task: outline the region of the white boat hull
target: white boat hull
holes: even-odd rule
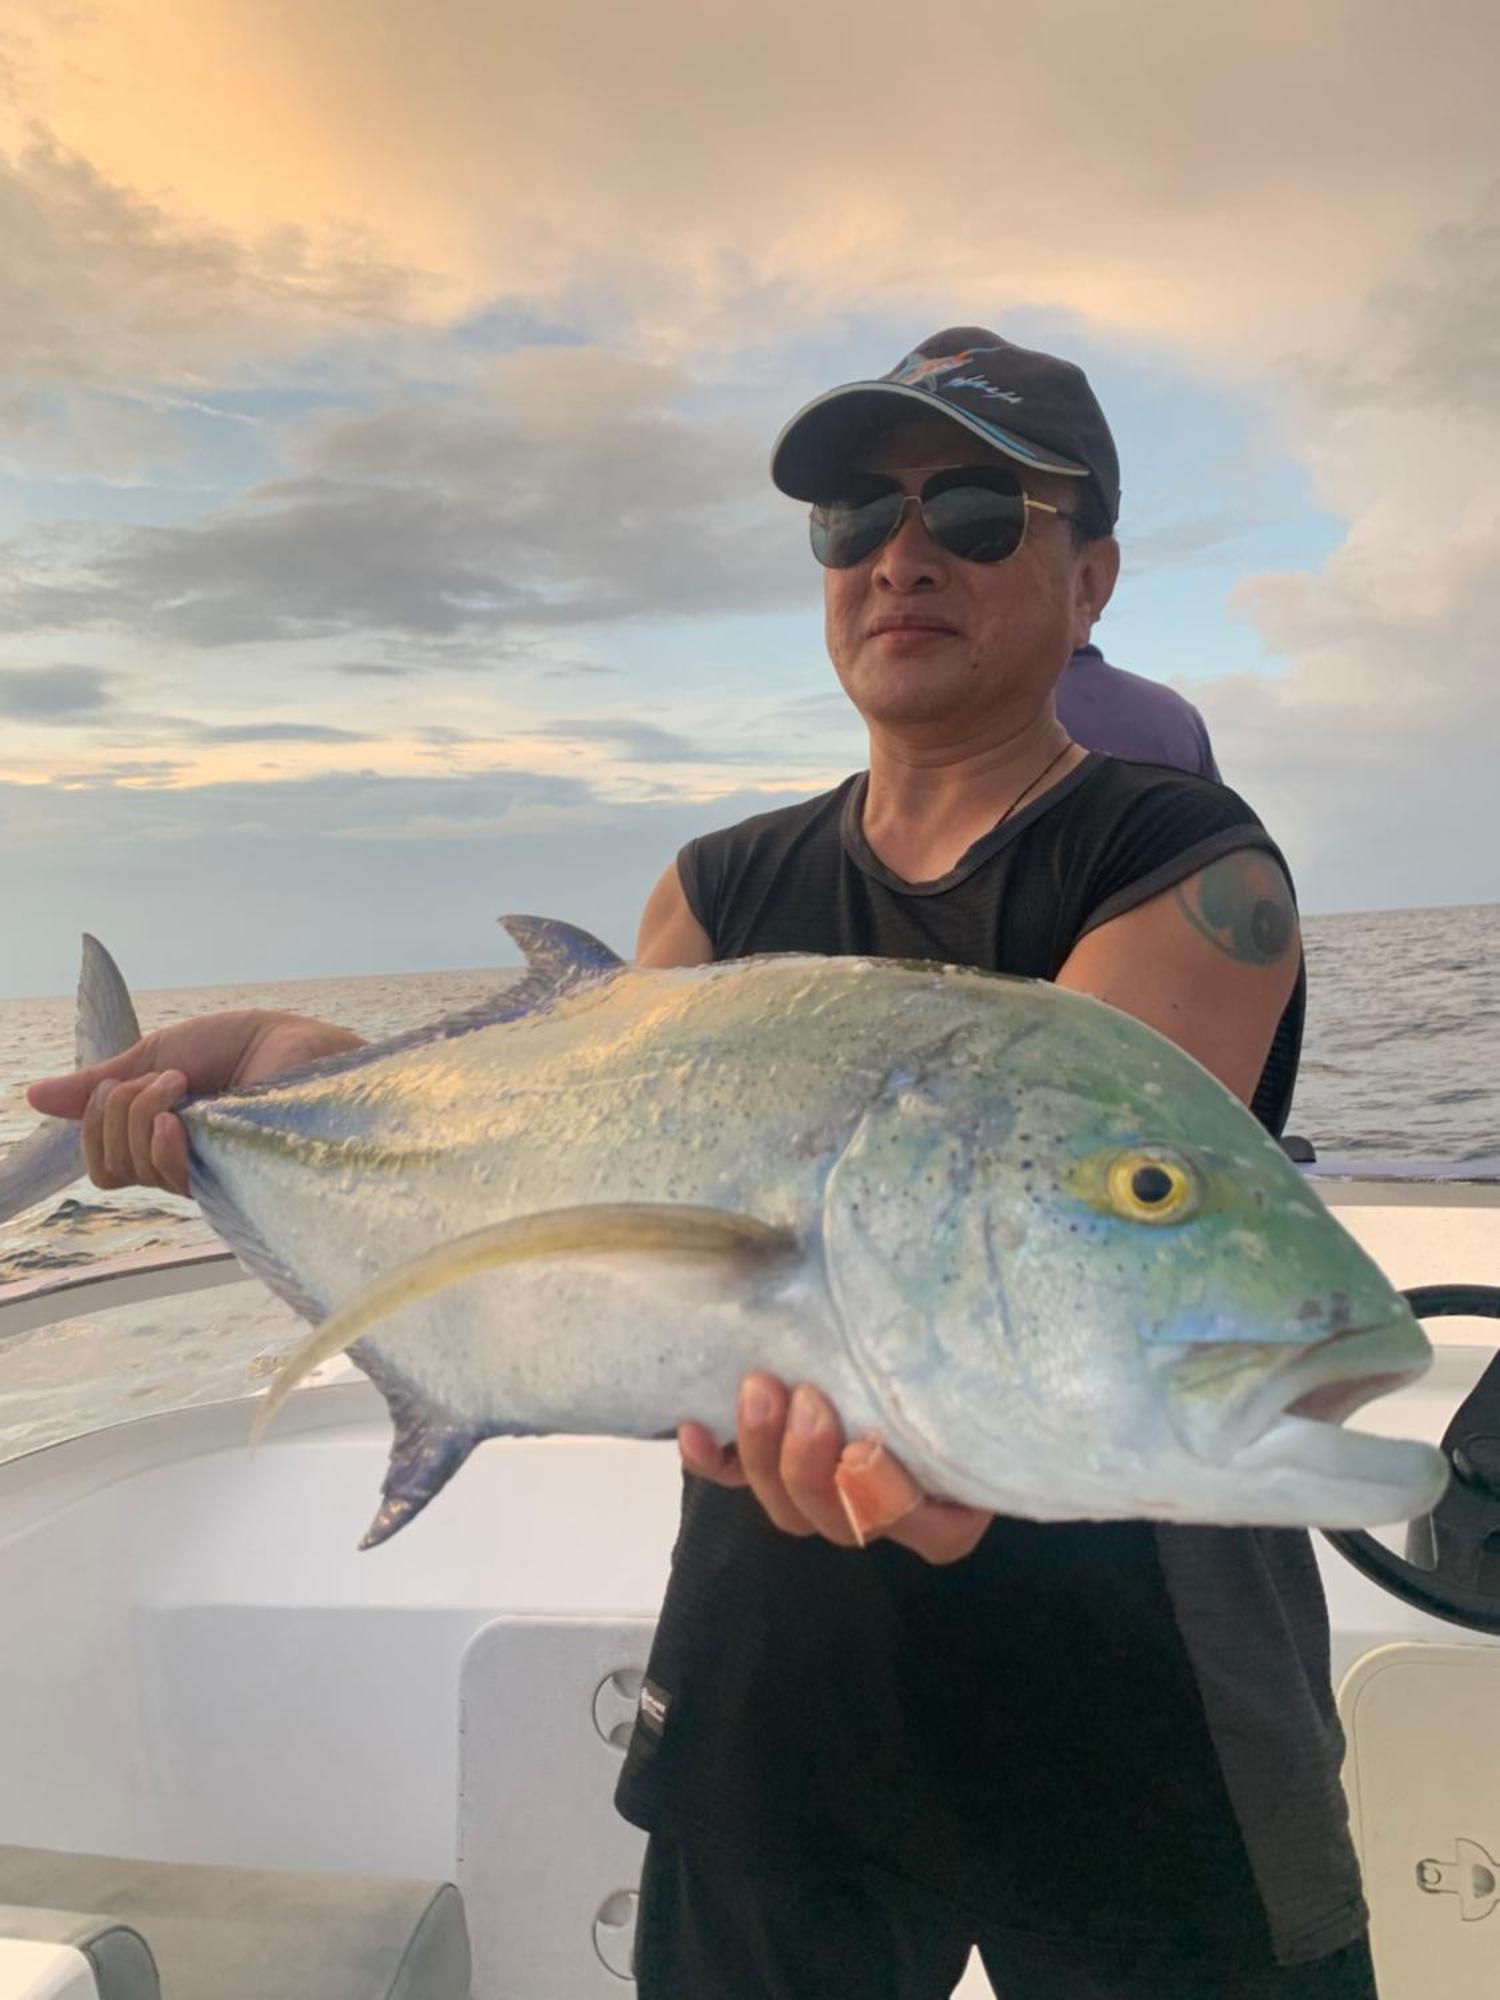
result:
[[[544,1878],[577,1902],[576,1933],[541,1954],[573,1969],[558,1985],[525,1984],[533,1996],[620,1992],[619,1961],[636,1836],[614,1819],[608,1799],[618,1755],[600,1735],[593,1698],[614,1675],[616,1706],[640,1662],[665,1582],[680,1481],[672,1446],[585,1440],[508,1441],[484,1447],[433,1509],[380,1551],[356,1553],[385,1462],[390,1429],[382,1401],[360,1377],[299,1391],[269,1442],[249,1451],[249,1400],[146,1418],[0,1464],[0,1843],[265,1867],[458,1878],[467,1891],[480,2000],[499,2000],[498,1955],[513,1975],[531,1949],[516,1916],[539,1904],[496,1883],[497,1856],[546,1855],[550,1834],[535,1790],[497,1784],[493,1764],[507,1732],[494,1709],[476,1709],[460,1750],[460,1681],[466,1650],[499,1618],[532,1647],[539,1633],[574,1630],[585,1690],[563,1723],[551,1670],[513,1726],[540,1739],[547,1714],[593,1775],[595,1817],[558,1834]],[[1397,1284],[1500,1283],[1500,1187],[1327,1183],[1321,1192]],[[1318,1541],[1333,1623],[1335,1682],[1345,1681],[1378,1647],[1402,1644],[1500,1661],[1500,1641],[1432,1619],[1380,1590]],[[1363,1415],[1385,1430],[1435,1438],[1495,1349],[1496,1321],[1433,1322],[1439,1353],[1430,1376]],[[1487,1951],[1491,1986],[1500,1991],[1500,1927],[1462,1918],[1457,1897],[1417,1887],[1376,1900],[1376,1941],[1395,1965],[1411,1922],[1427,1926],[1426,1951],[1464,1948],[1464,1990],[1474,1991],[1473,1952]],[[1500,1856],[1500,1781],[1484,1824],[1454,1823],[1452,1834]],[[457,1844],[466,1796],[495,1837]],[[1442,1956],[1422,1993],[1391,1974],[1383,2000],[1428,2000]],[[629,1653],[596,1674],[600,1632]],[[1356,1764],[1364,1749],[1358,1704],[1346,1709]],[[1367,1847],[1385,1836],[1361,1820],[1356,1790],[1356,1828]],[[1488,1733],[1500,1743],[1500,1676]],[[41,1310],[33,1292],[13,1312]],[[504,1937],[485,1930],[498,1910]]]

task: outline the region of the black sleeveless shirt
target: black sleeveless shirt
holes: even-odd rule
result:
[[[939,1568],[887,1542],[858,1551],[780,1534],[749,1495],[688,1478],[672,1572],[617,1804],[638,1826],[699,1836],[805,1875],[873,1871],[926,1887],[983,1924],[1071,1938],[1312,1960],[1358,1937],[1365,1917],[1339,1774],[1343,1744],[1331,1698],[1326,1610],[1308,1536],[1296,1531],[1175,1527],[1147,1522],[1045,1524],[1000,1517],[966,1560]],[[1280,853],[1243,800],[1208,780],[1093,754],[1039,800],[971,848],[940,881],[909,885],[885,870],[861,834],[862,774],[822,797],[693,841],[678,860],[685,897],[721,959],[777,950],[924,958],[1052,979],[1080,937],[1236,849]],[[1273,1132],[1282,1130],[1294,1085],[1305,997],[1300,978],[1261,1077],[1254,1108]]]

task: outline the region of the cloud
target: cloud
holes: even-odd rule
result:
[[[1500,459],[1500,369],[1470,365],[1495,352],[1488,302],[1500,281],[1500,233],[1484,218],[1471,227],[1444,227],[1416,248],[1409,270],[1378,290],[1342,352],[1316,371],[1299,362],[1286,370],[1287,419],[1322,505],[1349,524],[1343,542],[1316,570],[1268,572],[1242,581],[1233,599],[1278,664],[1274,678],[1240,675],[1194,684],[1228,775],[1281,829],[1318,908],[1407,906],[1432,901],[1500,900],[1500,843],[1495,839],[1493,754],[1500,732],[1500,521],[1493,472]]]
[[[1323,403],[1358,412],[1402,407],[1465,416],[1493,417],[1500,405],[1500,181],[1498,177],[1481,214],[1432,229],[1418,246],[1405,273],[1376,287],[1368,303],[1357,344],[1337,356],[1308,357],[1304,363],[1309,391]]]
[[[54,773],[50,783],[65,788],[79,788],[135,782],[167,782],[188,767],[179,759],[124,759],[104,762],[86,770]]]
[[[790,332],[823,335],[876,300],[951,319],[989,318],[993,305],[1047,302],[1127,331],[1261,360],[1301,322],[1336,324],[1427,223],[1466,200],[1496,148],[1491,81],[1500,47],[1489,0],[1451,0],[1440,21],[1389,0],[1267,0],[1253,12],[1188,15],[1172,0],[1122,9],[1106,0],[996,14],[989,0],[951,0],[932,33],[912,34],[910,8],[891,0],[810,10],[798,0],[766,0],[747,16],[665,0],[615,10],[574,0],[517,15],[439,0],[418,10],[359,10],[336,0],[307,0],[267,35],[258,0],[220,0],[187,13],[172,0],[101,0],[35,53],[25,85],[36,114],[112,183],[140,187],[239,242],[276,242],[277,227],[372,233],[392,265],[437,270],[478,314],[498,295],[649,353],[709,346],[724,355]],[[1096,88],[1079,87],[1080,49]]]
[[[767,746],[706,744],[650,723],[627,718],[560,718],[539,728],[519,731],[524,736],[559,742],[602,745],[614,751],[622,760],[650,765],[748,763],[773,765],[774,755]]]
[[[305,230],[284,224],[253,240],[184,220],[42,133],[11,157],[0,156],[0,226],[8,251],[0,276],[0,358],[11,381],[87,386],[201,381],[202,370],[258,351],[327,335],[336,325],[392,323],[411,309],[416,275],[347,246],[343,254],[317,254]]]
[[[374,741],[368,734],[328,725],[290,722],[262,722],[230,725],[197,726],[190,732],[194,741],[204,744],[224,744],[266,742],[320,743],[353,743]]]
[[[1165,568],[1177,568],[1223,560],[1248,533],[1273,523],[1276,514],[1268,504],[1259,510],[1239,509],[1209,510],[1192,516],[1168,519],[1138,532],[1126,526],[1121,534],[1125,563],[1132,575]]]
[[[1305,908],[1324,912],[1500,902],[1500,872],[1495,834],[1493,744],[1500,733],[1500,705],[1490,701],[1464,728],[1446,720],[1395,730],[1343,694],[1312,700],[1306,675],[1297,672],[1286,682],[1246,676],[1194,684],[1189,691],[1205,713],[1226,780],[1249,799],[1286,853]]]
[[[602,797],[582,780],[513,769],[397,779],[336,773],[305,781],[182,787],[97,786],[81,791],[0,783],[0,844],[7,853],[46,853],[46,872],[17,867],[0,873],[0,933],[32,941],[26,960],[0,959],[0,991],[71,991],[80,930],[104,937],[132,982],[143,987],[509,964],[515,955],[493,926],[503,910],[532,910],[578,922],[628,953],[648,888],[688,837],[786,799],[749,787],[708,804],[686,797],[626,804]]]
[[[762,609],[806,596],[807,566],[784,507],[766,488],[759,444],[728,421],[688,420],[675,405],[685,385],[679,374],[590,350],[529,350],[496,364],[480,391],[308,428],[291,446],[296,475],[255,490],[237,505],[188,526],[128,528],[105,538],[87,566],[23,574],[0,604],[0,622],[15,630],[121,627],[197,648],[377,632],[441,643],[589,625],[624,617]]]
[[[99,714],[110,707],[110,675],[92,666],[59,664],[36,669],[0,669],[0,716],[25,722],[68,723]]]
[[[52,479],[89,472],[128,482],[188,453],[194,419],[252,426],[256,420],[204,397],[205,383],[251,387],[264,380],[264,369],[338,336],[377,332],[416,318],[425,301],[423,278],[384,259],[358,234],[317,243],[297,224],[283,221],[248,238],[174,212],[38,131],[0,160],[0,372],[8,386],[0,404],[0,435],[9,467]]]
[[[1408,895],[1415,878],[1497,894],[1481,743],[1495,737],[1498,222],[1475,195],[1500,178],[1492,83],[1500,24],[1487,0],[1456,0],[1441,21],[1382,0],[1275,0],[1240,15],[1082,0],[1062,12],[954,0],[930,32],[913,34],[907,6],[814,9],[774,0],[734,19],[678,1],[482,11],[439,0],[414,13],[307,0],[267,34],[257,0],[23,2],[18,103],[53,136],[13,134],[0,211],[15,257],[0,278],[1,419],[15,453],[53,476],[86,466],[123,481],[210,429],[202,505],[116,507],[13,548],[0,619],[12,632],[92,628],[152,659],[150,703],[192,710],[183,682],[237,645],[289,676],[322,645],[318,674],[396,683],[439,668],[578,680],[619,670],[618,622],[761,611],[810,600],[805,548],[765,485],[762,426],[840,376],[892,361],[908,333],[971,318],[1074,327],[1104,368],[1182,370],[1256,395],[1255,427],[1302,463],[1344,544],[1318,568],[1267,570],[1239,590],[1247,663],[1276,668],[1195,684],[1229,772],[1274,821],[1315,904]],[[626,848],[633,836],[594,801],[440,792],[421,807],[311,827],[312,792],[295,794],[304,836],[332,849],[520,842],[560,817],[586,876],[584,825]],[[1130,549],[1133,568],[1206,566],[1267,522],[1234,466],[1194,520],[1170,517]],[[129,764],[129,728],[165,743],[171,722],[95,707],[108,728],[131,851],[189,856],[195,821]],[[684,786],[700,717],[680,731],[582,715],[571,742],[648,759]],[[247,853],[291,794],[258,787],[234,796],[214,854],[254,904]],[[451,690],[421,681],[423,723],[454,728],[470,716]],[[286,686],[254,681],[266,714],[294,715]],[[366,691],[383,724],[404,689]],[[1078,84],[1080,48],[1109,101]]]

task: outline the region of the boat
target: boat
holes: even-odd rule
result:
[[[342,1359],[298,1389],[266,1443],[250,1448],[251,1395],[114,1424],[0,1462],[0,2000],[151,2000],[280,2000],[607,2000],[627,1993],[642,1836],[613,1814],[611,1791],[631,1726],[676,1522],[679,1466],[672,1445],[577,1439],[507,1440],[479,1452],[437,1504],[386,1547],[356,1552],[387,1455],[389,1421],[377,1392]],[[1383,2000],[1500,1992],[1500,1175],[1348,1159],[1304,1165],[1320,1196],[1418,1306],[1436,1348],[1430,1373],[1354,1421],[1445,1443],[1457,1473],[1432,1519],[1383,1534],[1315,1537],[1333,1622],[1333,1681],[1349,1745],[1346,1779]],[[113,1261],[0,1288],[0,1335],[187,1292],[249,1282],[228,1253],[207,1249]],[[958,1991],[964,2000],[990,1993],[976,1960]]]

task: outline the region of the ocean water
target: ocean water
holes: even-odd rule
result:
[[[1311,1138],[1320,1153],[1500,1167],[1500,904],[1474,907],[1324,917],[1305,920],[1310,1005],[1303,1063],[1290,1129]],[[256,1282],[198,1296],[115,1310],[0,1339],[0,1459],[105,1422],[239,1394],[298,1338],[301,1323]],[[105,1193],[84,1182],[0,1230],[0,1284],[135,1251],[176,1248],[214,1240],[190,1203],[144,1189]],[[393,1033],[473,1003],[499,983],[494,973],[473,971],[136,993],[143,1029],[195,1014],[254,1005],[334,1019],[369,1037]],[[0,1145],[26,1134],[36,1122],[22,1095],[28,1082],[72,1067],[73,1002],[71,996],[0,1002]]]

